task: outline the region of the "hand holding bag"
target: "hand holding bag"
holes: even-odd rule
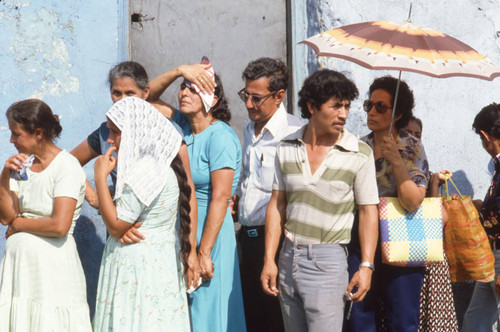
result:
[[[445,182],[445,186],[446,196],[442,198],[444,206],[448,214],[448,221],[445,227],[444,234],[444,245],[450,268],[450,275],[452,282],[457,282],[471,279],[483,282],[489,282],[494,280],[495,273],[494,268],[495,259],[492,253],[486,233],[480,222],[478,212],[472,202],[470,196],[465,196],[461,194],[451,179],[449,180],[455,188],[460,197],[455,199],[450,196],[448,189],[448,181]]]
[[[429,198],[425,198],[418,210],[411,212],[406,211],[402,206],[397,197],[380,197],[380,202],[378,206],[379,212],[380,231],[382,255],[382,262],[390,265],[406,267],[419,267],[430,263],[443,261],[443,224],[442,220],[441,199],[436,197]]]

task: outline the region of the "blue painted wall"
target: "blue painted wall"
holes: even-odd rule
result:
[[[75,0],[71,1],[0,0],[0,146],[0,161],[2,168],[7,158],[17,152],[9,142],[10,134],[4,111],[15,101],[30,98],[39,98],[47,102],[54,112],[60,116],[63,131],[57,145],[69,151],[87,137],[105,118],[104,114],[112,104],[107,83],[107,74],[111,67],[120,62],[128,59],[128,1]],[[105,228],[97,212],[85,204],[75,232],[79,251],[87,278],[89,303],[93,312],[98,271],[105,237]],[[4,253],[5,240],[3,235],[6,228],[0,226],[0,256]],[[93,179],[93,166],[89,164],[85,169],[88,179]]]

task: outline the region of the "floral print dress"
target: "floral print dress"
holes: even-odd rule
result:
[[[138,243],[124,246],[115,238],[109,237],[104,250],[100,271],[95,314],[93,322],[94,331],[190,331],[190,326],[186,292],[182,274],[182,265],[179,260],[179,252],[180,246],[177,234],[179,190],[175,174],[171,168],[166,176],[170,178],[163,190],[149,207],[144,206],[138,199],[130,187],[125,186],[121,196],[116,202],[118,218],[129,223],[142,222],[140,229],[146,239]]]

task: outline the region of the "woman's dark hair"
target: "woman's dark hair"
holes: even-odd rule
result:
[[[242,75],[242,77],[245,81],[250,80],[256,80],[262,77],[267,77],[269,80],[269,85],[268,90],[273,93],[282,89],[286,90],[288,86],[288,80],[289,76],[287,67],[281,59],[273,58],[263,57],[250,62],[245,69]]]
[[[191,225],[190,215],[191,210],[189,202],[191,195],[191,188],[188,183],[186,174],[179,155],[178,155],[172,160],[171,166],[177,178],[179,189],[179,206],[180,224],[179,235],[181,247],[179,255],[184,267],[184,274],[186,271],[188,266],[187,262],[189,254],[191,250],[191,244],[189,240]]]
[[[218,98],[217,102],[210,110],[213,118],[217,119],[229,124],[231,117],[231,113],[229,109],[228,104],[224,92],[221,79],[220,79],[219,75],[215,74],[214,78],[217,85],[215,89],[215,94]]]
[[[115,80],[120,78],[129,77],[134,80],[136,84],[141,90],[145,90],[147,86],[149,81],[148,76],[144,67],[140,64],[136,62],[131,61],[128,61],[120,63],[111,69],[108,75],[108,82],[111,90]]]
[[[413,92],[409,87],[405,81],[400,81],[399,93],[395,112],[395,116],[402,115],[400,119],[396,121],[394,125],[397,130],[404,128],[408,123],[410,119],[413,115],[412,111],[415,105]],[[375,79],[369,88],[369,92],[370,96],[375,90],[381,89],[387,91],[391,96],[391,104],[393,107],[398,81],[398,79],[390,76],[386,76]]]
[[[62,130],[58,116],[54,115],[50,107],[42,101],[38,99],[28,99],[26,100],[16,102],[11,105],[6,112],[6,116],[9,122],[11,122],[21,126],[28,133],[33,134],[37,128],[42,129],[44,139],[52,141],[59,136]]]
[[[423,124],[421,120],[421,119],[418,118],[412,115],[408,121],[408,124],[411,120],[412,121],[416,122],[418,126],[419,126],[421,131],[423,131]]]
[[[316,109],[318,109],[331,98],[334,97],[342,101],[347,100],[351,101],[358,97],[359,93],[354,83],[344,75],[336,71],[328,69],[324,69],[315,72],[304,81],[302,88],[299,92],[299,100],[298,104],[301,109],[301,114],[303,118],[308,119],[311,117],[307,104],[310,102]]]
[[[480,132],[481,130],[498,139],[500,139],[500,104],[493,103],[484,107],[476,116],[472,125],[472,127],[477,134],[479,134],[483,140],[483,136]]]

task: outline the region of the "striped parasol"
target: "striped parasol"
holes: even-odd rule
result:
[[[356,63],[370,69],[377,69],[409,71],[440,78],[456,76],[474,77],[487,80],[491,80],[500,75],[500,69],[483,55],[464,43],[454,38],[436,30],[421,27],[408,21],[403,23],[395,23],[387,21],[376,21],[353,24],[326,31],[311,37],[301,42],[312,47],[318,56],[332,56],[342,58]]]
[[[438,78],[443,78],[457,76],[478,78],[491,81],[496,77],[500,76],[500,69],[487,58],[466,44],[454,38],[436,30],[421,27],[412,23],[409,19],[403,23],[395,23],[387,21],[376,21],[353,24],[329,30],[313,36],[301,42],[313,48],[318,56],[333,56],[354,62],[369,69],[392,70],[399,70],[399,78],[394,101],[392,117],[389,134],[391,133],[397,104],[401,71],[407,71],[419,73]]]

